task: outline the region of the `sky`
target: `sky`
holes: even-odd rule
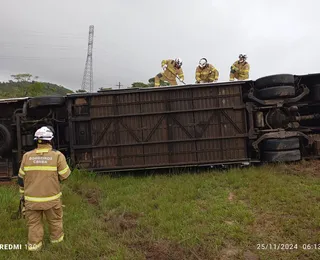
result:
[[[73,90],[80,89],[83,76],[87,53],[89,25],[94,25],[93,59],[93,70],[94,90],[104,87],[119,88],[115,86],[120,82],[122,88],[130,87],[133,82],[146,82],[161,71],[161,60],[179,57],[183,60],[183,68],[186,83],[194,83],[196,66],[202,57],[206,57],[210,63],[218,69],[220,74],[219,81],[228,81],[230,66],[238,57],[240,53],[247,53],[250,69],[250,80],[271,74],[288,73],[299,75],[320,72],[320,38],[317,34],[320,21],[319,11],[320,1],[314,0],[298,1],[294,0],[160,0],[36,0],[1,0],[0,33],[0,81],[8,81],[11,74],[28,73],[39,76],[39,80],[62,85]]]

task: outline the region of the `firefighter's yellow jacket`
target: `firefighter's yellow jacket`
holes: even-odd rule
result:
[[[249,78],[249,74],[250,66],[247,62],[240,63],[239,61],[235,61],[231,67],[231,73],[232,73],[237,75],[239,80],[244,80]]]
[[[209,64],[204,68],[203,69],[198,66],[197,66],[195,75],[196,81],[201,82],[199,81],[203,81],[207,83],[210,82],[214,82],[212,81],[218,80],[219,74],[218,70],[213,66],[213,65]]]
[[[18,177],[24,181],[19,183],[20,189],[20,193],[24,194],[26,210],[47,210],[59,203],[62,194],[60,190],[60,181],[61,181],[69,177],[71,171],[67,164],[65,156],[59,151],[53,150],[51,144],[38,144],[37,148],[24,154],[19,171]]]
[[[177,75],[183,82],[184,78],[184,74],[183,71],[181,67],[179,69],[174,66],[175,65],[175,61],[170,59],[166,60],[162,60],[161,64],[162,68],[164,65],[168,65],[167,66],[166,70],[162,73],[164,77],[168,79],[169,80],[175,80]]]

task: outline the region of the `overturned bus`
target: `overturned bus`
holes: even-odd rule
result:
[[[255,162],[287,162],[305,159],[318,158],[320,154],[320,74],[299,75],[281,74],[264,77],[254,80],[201,84],[193,84],[181,86],[137,89],[110,90],[93,93],[85,93],[71,94],[64,97],[57,96],[7,99],[0,100],[0,178],[4,179],[16,176],[23,153],[36,147],[32,137],[36,129],[44,125],[51,125],[55,130],[54,148],[64,153],[72,166],[90,170],[107,172],[178,167],[235,164],[249,164]]]

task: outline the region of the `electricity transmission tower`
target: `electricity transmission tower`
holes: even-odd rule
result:
[[[90,24],[89,29],[88,46],[86,63],[85,66],[83,78],[82,83],[81,90],[87,90],[89,87],[89,91],[92,92],[93,92],[93,77],[92,58],[93,42],[94,30],[94,26]]]

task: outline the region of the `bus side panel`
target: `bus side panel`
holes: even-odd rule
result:
[[[209,84],[200,86],[173,87],[132,91],[101,93],[97,95],[87,95],[84,102],[80,102],[78,97],[69,97],[71,104],[72,114],[71,118],[74,137],[73,151],[76,164],[89,169],[109,171],[166,167],[189,165],[201,165],[242,161],[247,160],[247,142],[248,132],[246,124],[246,113],[241,93],[241,84]],[[79,111],[86,111],[86,113],[79,113]]]

